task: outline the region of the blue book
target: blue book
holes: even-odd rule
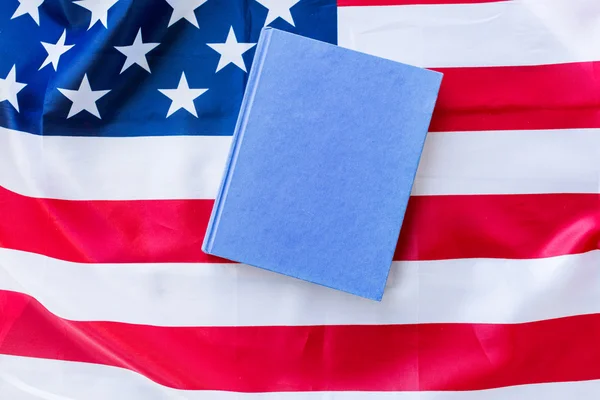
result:
[[[235,130],[227,167],[215,202],[202,249],[207,253],[294,277],[375,300],[381,300],[442,77],[439,73],[380,58],[271,28],[265,28],[262,32]]]

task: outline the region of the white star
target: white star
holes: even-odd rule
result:
[[[7,101],[19,112],[19,106],[18,102],[17,95],[27,84],[16,82],[16,68],[14,64],[5,79],[0,78],[0,102]]]
[[[107,23],[108,14],[108,10],[117,3],[118,0],[78,0],[73,3],[85,8],[91,12],[90,23],[88,30],[92,28],[95,23],[99,21],[103,24],[105,28],[108,28]]]
[[[210,43],[206,44],[221,55],[216,71],[217,72],[219,71],[229,64],[233,63],[245,72],[247,72],[245,64],[242,55],[256,45],[256,43],[238,43],[233,27],[231,27],[225,43]]]
[[[301,0],[255,0],[268,9],[268,14],[264,26],[266,26],[278,18],[281,18],[293,26],[295,25],[290,9]]]
[[[128,46],[115,46],[116,49],[127,57],[120,73],[122,73],[134,64],[137,64],[148,72],[151,72],[148,62],[145,55],[159,45],[161,43],[143,43],[142,38],[142,32],[140,28],[132,45]]]
[[[179,109],[183,108],[197,118],[198,117],[194,102],[195,99],[207,91],[209,89],[190,89],[184,72],[183,71],[177,89],[159,89],[160,92],[172,100],[172,102],[167,114],[167,118]]]
[[[92,91],[86,74],[85,74],[78,90],[73,90],[57,88],[61,93],[70,100],[73,102],[67,117],[68,119],[84,110],[101,119],[96,103],[101,98],[111,91],[107,90]]]
[[[38,26],[40,25],[39,16],[39,8],[45,0],[18,0],[20,4],[16,10],[11,18],[12,19],[16,18],[25,14],[29,14],[34,21],[35,21]]]
[[[199,29],[199,25],[195,14],[195,10],[209,0],[166,0],[169,5],[173,8],[173,10],[168,26],[169,27],[181,19],[185,19],[193,25]]]
[[[51,63],[56,72],[58,65],[60,57],[75,45],[65,45],[66,35],[66,28],[56,44],[41,42],[42,45],[45,49],[48,55],[45,60],[42,64],[39,69],[40,70]]]

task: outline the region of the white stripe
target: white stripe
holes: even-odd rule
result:
[[[338,12],[338,42],[342,46],[422,67],[452,67],[549,64],[600,60],[600,3],[596,0],[514,0],[510,1],[475,4],[339,7]]]
[[[109,200],[130,199],[207,198],[215,197],[231,142],[231,137],[207,136],[138,137],[129,138],[41,136],[0,128],[0,186],[27,196],[48,198]]]
[[[515,194],[538,193],[600,193],[600,130],[596,129],[582,130],[506,131],[490,132],[471,132],[433,133],[428,135],[412,194],[426,195],[445,194]]]
[[[474,259],[394,263],[383,300],[379,303],[248,266],[232,264],[77,264],[19,251],[0,249],[0,289],[25,293],[36,298],[52,312],[61,317],[73,320],[100,320],[166,326],[318,325],[325,324],[400,324],[438,322],[497,323],[517,323],[600,312],[600,251],[543,259],[524,260]]]
[[[0,186],[21,194],[33,197],[106,200],[215,198],[229,150],[230,138],[201,136],[124,138],[44,137],[0,128]],[[412,194],[426,195],[445,194],[576,193],[600,193],[600,129],[562,130],[432,133],[428,135]]]
[[[595,399],[600,389],[600,380],[523,385],[486,390],[455,392],[285,392],[263,393],[241,393],[217,391],[185,391],[164,387],[130,370],[101,365],[0,355],[0,397],[12,400],[72,400],[76,399],[97,400],[113,399],[176,400],[299,400],[361,400],[365,399],[384,400],[523,400],[542,399],[547,400],[578,399]]]

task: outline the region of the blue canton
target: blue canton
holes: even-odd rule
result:
[[[98,136],[232,135],[260,32],[265,25],[332,43],[337,43],[337,8],[334,0],[0,0],[0,126],[41,135]]]

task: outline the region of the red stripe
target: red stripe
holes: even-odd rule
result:
[[[437,68],[444,76],[430,131],[462,131],[540,129],[600,128],[600,80],[598,76],[600,69],[600,62],[579,63],[531,66],[504,67]]]
[[[220,262],[218,258],[206,254],[201,251],[201,246],[212,207],[213,201],[201,200],[119,201],[77,201],[33,198],[16,194],[0,187],[0,207],[3,213],[0,219],[0,246],[46,255],[64,260],[87,263],[106,262],[126,263],[143,262]]]
[[[340,7],[349,6],[381,6],[404,5],[423,5],[446,4],[474,4],[483,3],[500,2],[511,1],[509,0],[338,0],[336,4]]]
[[[506,258],[517,259],[538,258],[581,253],[600,248],[600,194],[537,194],[533,195],[472,195],[450,196],[424,196],[411,198],[395,257],[396,260],[425,260],[467,258]]]
[[[512,325],[472,324],[432,324],[410,325],[216,327],[160,327],[107,322],[75,322],[62,319],[50,313],[34,299],[20,293],[0,291],[0,353],[12,355],[104,364],[133,370],[161,384],[175,388],[253,392],[276,391],[335,391],[350,390],[397,391],[430,390],[474,390],[522,384],[600,379],[600,348],[597,344],[600,333],[600,314]]]
[[[200,248],[213,202],[208,200],[112,201],[72,201],[29,198],[0,188],[0,205],[4,215],[0,220],[0,246],[46,255],[56,258],[77,262],[127,263],[140,262],[223,262],[224,260],[204,254]],[[414,197],[410,200],[395,259],[400,260],[423,260],[480,257],[513,258],[533,258],[580,253],[600,248],[600,194],[549,194],[545,195],[429,196]]]

